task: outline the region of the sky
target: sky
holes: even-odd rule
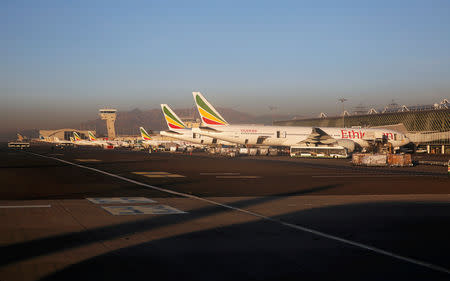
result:
[[[276,114],[288,113],[303,116],[318,116],[320,112],[336,115],[340,107],[338,99],[345,96],[348,109],[361,104],[370,107],[382,107],[393,100],[405,105],[432,104],[450,96],[450,1],[363,1],[110,1],[39,1],[3,0],[0,4],[0,128],[47,128],[96,119],[99,107],[113,107],[122,110],[158,108],[160,103],[167,103],[175,108],[193,107],[192,91],[200,91],[217,107],[227,107],[254,114],[266,114],[271,106],[276,107]]]

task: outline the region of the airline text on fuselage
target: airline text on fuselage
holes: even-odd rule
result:
[[[362,139],[364,136],[365,134],[366,133],[360,130],[358,131],[352,130],[347,130],[341,129],[341,138],[344,139]],[[389,139],[393,139],[393,133],[387,133],[383,132],[382,134],[388,138]]]

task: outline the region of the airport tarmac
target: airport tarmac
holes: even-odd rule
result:
[[[0,247],[1,251],[0,280],[250,280],[448,280],[450,276],[450,182],[446,167],[424,166],[401,168],[352,167],[348,159],[290,159],[286,157],[249,157],[227,158],[202,154],[181,154],[114,151],[95,149],[54,149],[42,144],[25,151],[14,151],[1,147],[0,180]]]

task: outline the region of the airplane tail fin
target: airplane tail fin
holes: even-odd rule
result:
[[[228,125],[228,124],[225,120],[220,114],[203,96],[200,92],[193,92],[193,96],[203,124],[210,125]]]
[[[141,136],[143,140],[150,140],[152,139],[145,129],[142,127],[140,127]]]
[[[23,141],[24,139],[24,138],[21,134],[17,133],[17,140],[19,141]]]
[[[75,141],[81,141],[82,140],[78,133],[74,131],[73,134]]]
[[[171,110],[169,106],[166,104],[161,104],[161,108],[167,124],[170,130],[178,130],[187,128],[187,127],[175,113],[175,112]]]
[[[90,131],[88,131],[89,140],[92,141],[96,141],[97,140],[94,134]]]

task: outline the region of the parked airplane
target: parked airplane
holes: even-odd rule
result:
[[[119,140],[100,140],[90,131],[88,131],[88,133],[89,141],[92,142],[96,143],[102,146],[103,147],[111,146],[116,147],[129,147],[130,145],[128,142]]]
[[[38,141],[48,143],[54,144],[57,146],[73,145],[74,143],[73,139],[71,137],[71,141],[63,140],[61,140],[57,137],[47,138],[41,135],[40,135],[38,139]]]
[[[57,146],[63,146],[72,145],[75,144],[71,141],[63,140],[59,140],[59,138],[55,137],[54,136],[54,140],[50,142],[54,144]]]
[[[108,146],[120,146],[112,141],[100,140],[96,138],[94,134],[90,131],[88,131],[89,142],[92,144],[94,144],[100,146],[104,148]]]
[[[22,142],[23,141],[27,141],[27,138],[23,137],[20,133],[17,133],[17,141]]]
[[[160,134],[164,136],[167,136],[184,141],[195,144],[204,145],[234,145],[236,144],[225,141],[201,135],[197,133],[193,133],[192,129],[187,127],[170,107],[166,104],[161,104],[161,108],[167,124],[169,131],[161,131]]]
[[[150,146],[155,147],[159,146],[160,145],[175,144],[180,146],[186,144],[179,142],[175,141],[161,140],[154,140],[147,132],[143,127],[140,127],[141,136],[142,140],[142,144],[146,147]]]
[[[73,134],[74,138],[74,142],[76,145],[89,146],[95,146],[104,147],[105,143],[99,141],[95,141],[87,140],[82,139],[78,133],[74,131]]]
[[[355,129],[331,127],[325,127],[321,128],[315,127],[277,126],[251,125],[230,125],[220,114],[204,97],[200,92],[193,92],[193,97],[202,121],[202,126],[198,128],[194,128],[192,132],[231,142],[238,143],[242,145],[269,146],[295,146],[300,145],[313,146],[341,146],[346,148],[350,153],[358,147],[364,148],[369,147],[370,143],[379,140],[387,140],[396,149],[410,142],[408,138],[402,133],[392,130],[376,128],[367,128]]]

